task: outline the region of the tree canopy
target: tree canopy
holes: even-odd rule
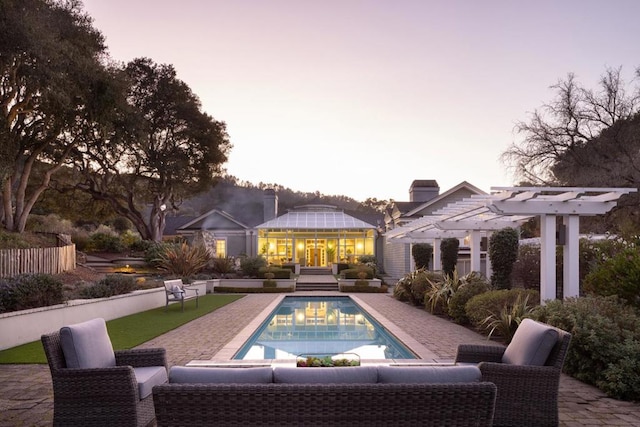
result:
[[[119,74],[126,84],[126,102],[119,104],[120,112],[109,125],[92,134],[91,140],[76,153],[77,166],[82,173],[82,180],[77,187],[89,192],[96,200],[106,200],[118,214],[130,219],[144,239],[161,240],[167,210],[177,210],[183,199],[199,193],[210,187],[222,171],[221,166],[226,160],[228,151],[231,147],[224,122],[217,121],[202,111],[200,102],[187,85],[176,77],[176,73],[172,65],[159,65],[146,58],[140,58],[129,63]]]
[[[0,220],[9,231],[23,231],[30,211],[37,199],[48,186],[52,175],[64,165],[78,140],[74,130],[80,122],[98,114],[102,104],[104,74],[99,60],[105,51],[102,35],[92,27],[90,18],[82,12],[79,1],[56,2],[51,0],[3,0],[0,4],[0,179],[2,186]],[[46,169],[38,182],[33,182],[31,173],[37,161]]]

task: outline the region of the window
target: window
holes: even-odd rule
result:
[[[216,256],[219,257],[226,257],[226,240],[216,240]]]

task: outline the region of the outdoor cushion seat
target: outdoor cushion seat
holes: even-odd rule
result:
[[[173,366],[169,372],[169,383],[192,383],[190,384],[204,383],[273,383],[273,371],[271,367],[235,368],[221,368],[193,367]]]
[[[273,383],[296,383],[319,384],[340,384],[349,383],[353,384],[372,383],[377,383],[378,379],[378,372],[376,366],[360,366],[356,367],[335,367],[313,368],[279,367],[273,368]]]
[[[467,365],[463,366],[396,366],[378,366],[378,383],[454,383],[479,382],[481,379],[481,373],[479,368],[475,365]]]
[[[532,427],[557,426],[559,422],[558,411],[558,399],[560,376],[571,338],[571,333],[526,318],[519,326],[511,342],[507,348],[495,345],[459,345],[455,363],[477,363],[482,375],[482,381],[495,383],[498,390],[493,424],[497,426]]]
[[[54,397],[54,426],[112,426],[116,425],[129,426],[145,426],[153,422],[155,415],[152,392],[153,387],[167,382],[166,353],[163,348],[122,350],[114,351],[106,327],[105,319],[93,319],[88,321],[63,327],[58,331],[43,335],[41,339],[49,366],[52,378]]]

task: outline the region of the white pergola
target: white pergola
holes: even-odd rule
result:
[[[541,302],[556,298],[555,250],[556,246],[556,217],[561,217],[566,231],[563,252],[564,268],[563,273],[564,297],[579,296],[579,216],[592,216],[604,214],[616,206],[618,199],[625,194],[637,191],[633,188],[524,187],[492,187],[489,195],[475,195],[449,205],[428,215],[384,233],[389,242],[403,242],[412,243],[433,242],[434,250],[434,269],[441,269],[439,248],[441,239],[450,237],[463,238],[470,235],[471,267],[472,271],[480,271],[480,241],[483,236],[489,237],[493,231],[509,227],[517,228],[526,220],[533,217],[540,217],[541,231],[541,264],[540,290]],[[491,276],[490,262],[487,256],[486,273],[487,277]]]

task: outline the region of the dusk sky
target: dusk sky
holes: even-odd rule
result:
[[[546,0],[527,1],[467,0],[315,0],[84,0],[85,9],[94,19],[94,26],[103,33],[112,58],[123,63],[142,56],[173,66],[202,102],[204,112],[227,124],[233,149],[225,169],[240,180],[279,184],[297,191],[347,195],[361,201],[369,197],[407,201],[409,186],[414,179],[436,179],[442,192],[465,180],[483,190],[515,183],[498,156],[512,143],[522,137],[514,132],[517,121],[527,121],[529,114],[554,97],[549,87],[572,71],[583,84],[593,88],[607,67],[622,67],[622,73],[630,87],[636,67],[640,66],[640,1]]]

